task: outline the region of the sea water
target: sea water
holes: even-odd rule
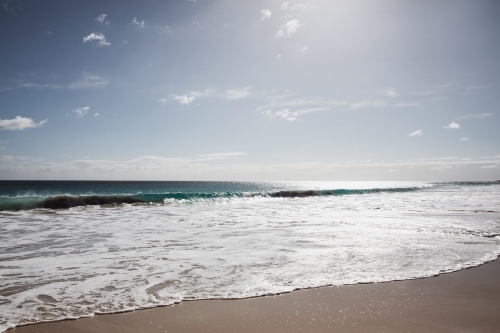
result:
[[[0,185],[0,331],[23,324],[89,316],[100,313],[112,313],[172,304],[190,299],[241,298],[282,293],[304,288],[421,278],[475,266],[496,259],[500,252],[500,184],[492,182],[458,182],[440,183],[418,182],[34,182],[2,181]]]

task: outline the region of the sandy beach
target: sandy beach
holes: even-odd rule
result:
[[[286,294],[238,300],[215,300],[187,301],[176,305],[119,314],[100,315],[90,318],[24,326],[8,331],[18,333],[65,332],[98,332],[102,333],[121,332],[169,333],[184,332],[452,332],[498,332],[500,325],[500,260],[473,268],[423,279],[301,290]]]

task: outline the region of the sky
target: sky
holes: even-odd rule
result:
[[[73,180],[305,180],[413,180],[432,181],[500,179],[500,1],[309,0],[286,1],[282,0],[150,0],[146,1],[114,0],[0,0],[0,179]]]

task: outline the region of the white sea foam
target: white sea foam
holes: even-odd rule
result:
[[[222,298],[238,298],[291,291],[300,288],[406,279],[430,276],[480,264],[496,258],[500,251],[500,221],[499,216],[500,186],[454,186],[436,187],[414,192],[297,198],[250,198],[191,204],[172,202],[166,205],[123,206],[111,208],[88,206],[55,211],[39,210],[0,213],[0,330],[26,323],[72,318],[172,304],[187,299]]]

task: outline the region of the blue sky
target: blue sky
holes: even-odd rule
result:
[[[167,1],[16,1],[2,0],[0,14],[0,179],[260,180],[500,180],[500,1],[336,1],[316,0],[282,1],[177,0]]]

